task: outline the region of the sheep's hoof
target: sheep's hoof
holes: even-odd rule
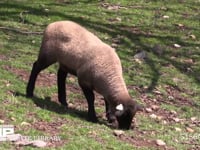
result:
[[[27,93],[26,96],[28,98],[29,98],[33,97],[33,93],[29,94],[31,93]]]
[[[97,117],[91,117],[93,118],[89,118],[88,121],[95,123],[99,122],[98,121]]]
[[[68,104],[65,102],[60,102],[62,106],[68,108]]]

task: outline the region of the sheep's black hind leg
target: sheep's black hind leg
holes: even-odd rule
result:
[[[94,94],[92,90],[86,87],[82,86],[81,87],[86,98],[88,103],[88,115],[89,121],[95,122],[99,121],[98,120],[96,116],[96,113],[94,107],[94,98],[95,100]]]
[[[66,82],[67,72],[65,71],[60,67],[57,74],[57,78],[58,92],[58,99],[61,104],[67,107],[68,105],[66,101]]]
[[[51,64],[47,65],[44,64],[38,62],[40,61],[36,61],[33,65],[30,77],[28,83],[26,90],[26,95],[27,97],[31,97],[33,96],[33,92],[35,87],[35,83],[38,75],[41,71],[42,70],[49,66]]]

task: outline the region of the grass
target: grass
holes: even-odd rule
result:
[[[1,124],[11,124],[15,125],[15,133],[31,136],[50,136],[57,135],[61,137],[61,142],[55,142],[47,149],[157,149],[165,147],[156,146],[155,139],[162,139],[166,144],[166,149],[185,149],[198,148],[200,132],[199,125],[191,121],[191,117],[197,117],[196,122],[200,121],[200,101],[199,103],[200,83],[199,69],[200,61],[200,35],[199,31],[200,27],[199,0],[178,1],[180,0],[162,1],[137,0],[133,1],[123,0],[90,1],[82,0],[78,1],[60,0],[33,1],[21,0],[2,0],[0,3],[0,66],[1,70],[0,79],[0,96],[1,106],[0,119],[5,122]],[[44,85],[36,86],[35,93],[37,97],[33,99],[27,99],[24,95],[28,77],[33,63],[36,60],[41,42],[42,35],[33,32],[42,32],[48,24],[60,20],[71,20],[79,23],[98,36],[105,42],[116,47],[116,50],[122,62],[124,73],[124,77],[132,97],[147,107],[154,105],[159,105],[159,110],[155,110],[151,113],[143,112],[136,115],[136,129],[125,132],[125,136],[119,137],[113,136],[113,130],[106,125],[105,120],[100,117],[101,123],[95,124],[86,121],[86,115],[87,105],[77,84],[77,80],[70,80],[67,82],[71,90],[68,89],[69,101],[73,103],[74,107],[67,111],[55,102],[57,90],[56,83],[46,85],[44,80],[39,82]],[[144,50],[148,57],[143,61],[139,62],[134,60],[134,55]],[[55,74],[58,66],[54,65],[43,72],[50,79],[46,81],[51,83],[50,74]],[[9,142],[1,142],[1,149],[15,149],[17,146]],[[99,115],[103,116],[104,106],[98,103],[96,108]],[[163,118],[161,119],[153,119],[148,116],[153,113]],[[173,116],[182,119],[179,123],[172,121]],[[32,147],[28,146],[19,148],[23,149],[36,149]],[[192,128],[194,132],[187,132],[186,127]],[[43,124],[47,129],[41,130],[39,126]],[[181,48],[175,48],[173,44],[179,44]],[[175,131],[175,127],[181,128],[181,132]],[[30,126],[23,125],[22,122],[28,122]],[[170,113],[172,111],[178,112],[175,116]],[[22,32],[32,32],[32,34],[23,33]]]

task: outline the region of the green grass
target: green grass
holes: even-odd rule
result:
[[[15,133],[31,136],[40,136],[42,135],[51,136],[56,133],[52,131],[42,131],[33,126],[42,121],[48,125],[57,121],[62,123],[57,125],[56,134],[61,137],[62,143],[47,149],[140,149],[158,149],[154,141],[157,139],[161,139],[166,142],[166,148],[179,149],[188,149],[195,148],[199,144],[200,128],[192,123],[190,117],[196,117],[199,122],[200,110],[199,94],[200,92],[200,39],[200,15],[199,8],[200,2],[196,0],[179,1],[181,0],[161,1],[137,0],[133,1],[123,0],[90,1],[84,0],[50,0],[42,1],[36,0],[32,1],[24,0],[1,0],[0,5],[0,67],[1,71],[0,76],[0,99],[1,103],[0,110],[0,119],[5,121],[3,124],[11,124],[15,125]],[[28,77],[33,63],[36,60],[41,42],[42,35],[33,33],[36,32],[42,32],[48,24],[60,20],[71,20],[77,22],[82,25],[102,39],[106,43],[112,45],[115,43],[117,52],[121,60],[123,67],[125,80],[132,96],[136,100],[146,106],[159,105],[159,111],[168,113],[159,115],[166,117],[174,109],[177,113],[176,117],[185,120],[178,123],[171,121],[163,125],[163,120],[151,119],[149,113],[143,112],[136,115],[136,126],[135,130],[125,131],[125,137],[117,137],[113,135],[113,130],[106,125],[105,121],[101,117],[102,123],[98,124],[91,123],[86,121],[86,108],[78,106],[66,112],[63,107],[54,102],[57,91],[56,85],[44,86],[36,86],[35,94],[38,97],[34,99],[28,99],[24,96]],[[76,104],[76,100],[86,103],[81,91],[75,90],[78,94],[71,91],[67,100]],[[139,63],[134,59],[134,55],[141,51],[145,51],[147,55],[147,59]],[[16,149],[15,145],[9,142],[1,142],[1,149]],[[42,73],[56,73],[57,65],[53,65]],[[100,116],[104,111],[104,106],[98,104],[97,111]],[[153,49],[156,45],[160,46],[162,50],[160,55]],[[189,125],[195,131],[191,134],[185,130]],[[69,80],[67,84],[77,86],[77,80],[73,81]],[[24,128],[21,124],[23,122],[28,122],[32,126]],[[174,131],[175,126],[181,128],[181,132]],[[31,34],[21,34],[22,31],[29,32],[34,32]],[[181,48],[175,48],[173,44],[180,44]],[[25,77],[16,71],[23,70]],[[36,149],[28,146],[21,149]],[[170,16],[166,19],[162,16]],[[159,114],[156,110],[154,113]]]

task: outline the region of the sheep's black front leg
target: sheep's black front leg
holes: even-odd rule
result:
[[[58,91],[58,99],[59,101],[62,105],[67,107],[68,105],[66,101],[66,82],[67,72],[63,70],[61,69],[63,68],[59,68],[57,75],[57,79]]]
[[[94,94],[92,90],[86,87],[82,86],[81,87],[86,98],[88,103],[88,115],[89,121],[95,122],[99,121],[98,120],[96,116],[96,113],[94,107]]]
[[[109,105],[106,99],[104,97],[105,101],[106,114],[107,119],[109,120]]]

